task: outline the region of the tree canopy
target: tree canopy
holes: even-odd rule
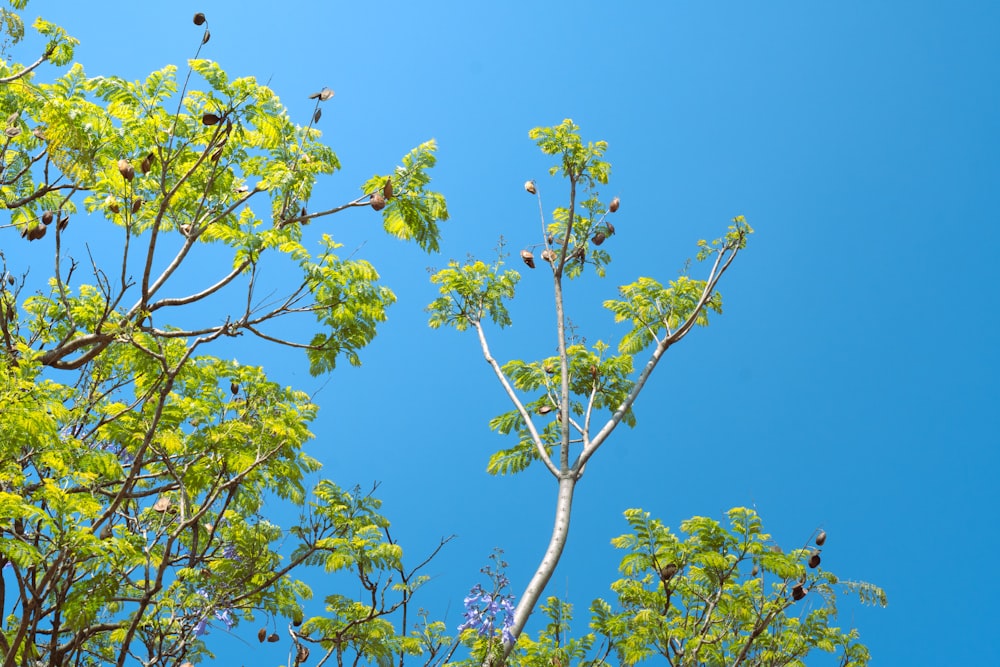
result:
[[[0,13],[7,40],[0,75],[0,113],[6,120],[0,177],[0,195],[8,212],[0,255],[0,595],[3,665],[185,665],[214,657],[208,627],[250,628],[260,642],[290,641],[289,663],[444,663],[462,659],[508,664],[635,663],[660,654],[671,664],[795,664],[813,648],[841,652],[845,664],[865,664],[868,654],[853,632],[834,628],[836,577],[820,568],[818,547],[776,552],[753,510],[734,508],[727,528],[704,516],[682,523],[683,540],[639,508],[626,511],[629,532],[613,541],[624,553],[614,603],[594,601],[590,632],[569,640],[570,604],[542,594],[563,553],[576,483],[618,424],[636,425],[632,407],[665,351],[723,309],[717,285],[754,231],[740,215],[717,240],[698,242],[698,258],[711,265],[703,278],[684,273],[666,284],[640,276],[603,305],[628,331],[615,343],[584,344],[568,331],[563,292],[588,270],[602,277],[610,260],[620,199],[600,196],[612,173],[604,142],[585,143],[572,120],[529,132],[568,185],[568,202],[546,215],[535,180],[524,186],[538,200],[539,239],[519,253],[525,267],[552,272],[557,353],[534,360],[497,361],[489,350],[487,324],[505,327],[521,275],[504,260],[453,262],[431,277],[441,294],[429,307],[431,326],[475,331],[481,352],[512,403],[489,426],[516,441],[488,459],[490,474],[513,474],[540,463],[556,481],[555,529],[536,573],[515,600],[500,555],[466,600],[465,623],[451,628],[411,602],[436,551],[407,562],[372,491],[309,478],[322,466],[306,449],[317,407],[311,397],[225,355],[226,344],[250,340],[303,350],[314,374],[333,372],[340,360],[356,366],[396,298],[369,260],[340,256],[339,242],[327,232],[314,248],[303,239],[303,225],[359,207],[381,217],[386,233],[434,253],[448,212],[444,197],[430,188],[436,145],[426,140],[359,185],[358,196],[333,202],[318,184],[342,168],[336,153],[321,140],[322,111],[335,92],[322,87],[306,122],[296,123],[273,90],[252,77],[235,78],[201,53],[212,38],[205,14],[194,15],[193,56],[184,68],[167,66],[139,81],[88,75],[74,59],[75,38],[42,18],[31,26],[45,41],[42,51],[17,60],[28,48],[19,0]],[[352,574],[360,594],[325,593],[323,613],[306,619],[302,604],[314,594],[303,573],[312,568]],[[27,266],[20,248],[42,246],[53,261],[46,276]],[[296,509],[297,521],[279,526],[266,503],[275,498]],[[285,293],[261,277],[266,265],[292,277]],[[882,592],[868,584],[845,584],[865,600],[884,603]],[[528,618],[537,607],[548,620],[533,639]],[[288,624],[285,636],[273,630],[279,618]],[[810,590],[811,610],[797,614]]]

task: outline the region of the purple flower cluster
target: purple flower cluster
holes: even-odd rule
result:
[[[476,584],[464,600],[465,609],[464,616],[466,621],[458,627],[459,632],[468,629],[476,629],[480,636],[493,636],[499,615],[503,614],[501,630],[503,642],[507,644],[513,643],[514,639],[511,629],[514,623],[514,608],[512,604],[513,596],[499,593],[487,593],[480,584]],[[497,586],[500,590],[506,586]]]
[[[227,629],[231,629],[235,624],[234,620],[229,609],[215,609],[214,616],[225,624]],[[195,636],[200,636],[207,633],[207,619],[203,617],[195,624],[194,631]],[[196,593],[209,601],[209,595],[205,589],[199,589]]]

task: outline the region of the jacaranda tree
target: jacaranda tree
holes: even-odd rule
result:
[[[544,153],[557,158],[549,176],[559,174],[567,181],[567,202],[546,216],[540,183],[527,181],[524,189],[537,199],[540,220],[536,233],[522,236],[528,245],[519,254],[527,269],[548,275],[552,283],[555,355],[528,361],[516,359],[502,363],[493,356],[487,338],[487,324],[504,327],[512,323],[507,305],[523,275],[505,265],[503,253],[493,264],[478,260],[454,262],[432,276],[442,295],[430,305],[430,326],[475,331],[482,354],[509,399],[512,408],[490,421],[492,430],[514,439],[514,444],[493,454],[486,468],[494,475],[515,474],[540,463],[554,480],[554,528],[536,570],[515,604],[502,568],[488,568],[489,592],[478,583],[468,598],[463,638],[473,650],[474,661],[492,665],[507,661],[529,665],[606,662],[611,655],[622,665],[660,656],[671,665],[793,664],[814,648],[840,652],[846,664],[864,664],[868,654],[853,633],[830,626],[836,615],[833,575],[819,568],[819,550],[773,551],[755,513],[742,507],[731,510],[729,531],[710,518],[696,517],[681,526],[690,537],[683,541],[639,508],[625,512],[633,533],[615,539],[615,545],[627,551],[620,568],[624,578],[613,583],[618,609],[603,600],[594,601],[590,635],[567,642],[568,604],[550,597],[541,609],[550,621],[535,640],[521,636],[563,554],[570,525],[574,495],[587,467],[620,425],[635,426],[634,404],[667,350],[698,326],[708,326],[710,312],[722,313],[722,297],[716,287],[754,232],[742,216],[735,216],[723,238],[698,242],[697,260],[711,264],[703,278],[691,277],[686,269],[666,286],[645,276],[619,288],[619,298],[603,302],[613,319],[628,328],[614,345],[599,340],[589,346],[569,328],[564,296],[573,281],[590,271],[603,278],[617,230],[611,220],[622,204],[617,196],[605,202],[599,194],[611,175],[604,142],[584,143],[575,124],[567,119],[557,126],[536,128],[529,133]],[[860,593],[863,600],[885,602],[880,589],[848,581],[846,588]],[[798,602],[813,590],[810,602]]]
[[[349,655],[382,658],[421,650],[419,637],[405,637],[405,612],[421,578],[403,566],[401,549],[391,538],[374,496],[324,480],[307,489],[305,478],[321,466],[303,450],[316,409],[308,395],[269,380],[263,369],[218,356],[219,343],[248,337],[305,350],[314,373],[330,372],[342,358],[355,365],[395,298],[369,261],[338,257],[338,243],[329,233],[306,246],[302,225],[355,207],[378,211],[388,233],[434,251],[447,210],[443,197],[427,189],[436,146],[427,141],[404,156],[400,165],[362,183],[358,198],[329,203],[315,186],[340,167],[336,154],[320,141],[320,114],[334,92],[324,88],[312,94],[316,107],[305,125],[294,123],[274,92],[251,77],[233,78],[201,52],[211,47],[207,18],[198,13],[191,35],[193,57],[182,71],[170,65],[139,81],[89,75],[72,59],[76,41],[52,22],[34,21],[46,45],[22,64],[14,56],[27,48],[20,0],[0,14],[7,45],[0,71],[0,118],[5,119],[0,169],[0,196],[8,212],[0,261],[0,606],[4,614],[0,643],[3,665],[181,665],[211,656],[207,630],[249,624],[262,642],[289,638],[274,629],[285,618],[292,638],[290,661]],[[303,624],[302,602],[312,594],[297,573],[310,566],[354,572],[369,596],[327,596],[327,614]],[[281,527],[264,510],[267,500],[281,499],[299,510],[299,522]],[[259,278],[265,266],[292,277],[284,294]],[[49,256],[51,272],[28,266],[28,250]]]

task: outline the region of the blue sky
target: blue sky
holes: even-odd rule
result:
[[[520,186],[528,178],[538,179],[547,209],[562,203],[564,192],[526,132],[572,117],[588,140],[607,139],[613,170],[607,194],[622,198],[607,280],[573,283],[569,314],[587,340],[615,340],[624,332],[598,304],[640,275],[671,280],[701,238],[720,236],[732,215],[745,214],[758,233],[721,284],[726,313],[670,351],[637,405],[638,428],[617,433],[591,464],[579,489],[569,547],[549,590],[571,597],[583,632],[591,598],[609,595],[618,560],[608,541],[626,530],[621,511],[640,506],[674,526],[695,513],[719,518],[734,505],[756,506],[775,539],[790,547],[804,543],[818,525],[829,533],[823,563],[843,578],[871,581],[887,589],[887,610],[844,605],[843,625],[857,625],[877,664],[1000,664],[994,632],[998,586],[989,566],[1000,540],[992,524],[996,508],[998,364],[992,197],[1000,184],[1000,4],[986,1],[706,2],[365,3],[257,2],[71,3],[32,0],[27,13],[56,21],[82,41],[76,56],[89,73],[138,77],[193,56],[201,32],[190,23],[194,11],[206,12],[213,37],[203,52],[234,75],[254,75],[269,83],[303,124],[313,106],[307,95],[327,84],[336,91],[319,124],[345,168],[317,188],[316,205],[346,202],[369,175],[388,172],[408,149],[433,136],[441,147],[433,184],[450,202],[440,256],[384,237],[376,215],[361,209],[316,224],[374,264],[400,299],[360,367],[312,379],[302,355],[241,343],[233,352],[243,363],[262,364],[279,381],[312,392],[322,409],[311,450],[342,485],[377,482],[395,535],[416,561],[448,534],[459,536],[427,570],[435,577],[418,602],[457,626],[462,600],[495,545],[504,548],[517,594],[538,560],[550,530],[554,483],[541,469],[510,480],[485,475],[488,454],[507,443],[487,430],[487,421],[508,407],[471,334],[428,330],[423,308],[436,296],[424,270],[473,253],[487,259],[502,234],[513,251],[537,241],[537,207]],[[489,334],[499,359],[547,357],[554,347],[548,278],[540,271],[523,275],[511,328]]]

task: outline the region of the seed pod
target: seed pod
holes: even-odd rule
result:
[[[128,160],[123,158],[118,161],[117,167],[120,173],[126,181],[130,181],[134,178],[135,172],[134,168]]]
[[[267,639],[267,631],[265,627],[261,627],[258,631],[257,636],[259,642],[262,643]]]
[[[113,214],[118,214],[120,211],[120,207],[117,200],[114,196],[109,195],[105,201],[105,207]]]
[[[302,614],[298,614],[293,618],[292,623],[294,627],[299,627],[302,625],[303,621],[304,620]]]
[[[205,14],[201,12],[196,12],[193,18],[194,24],[199,26],[204,24],[206,22],[206,18]]]
[[[380,193],[377,192],[370,196],[370,204],[372,208],[376,211],[380,211],[385,207],[386,203],[385,197]]]
[[[57,224],[57,230],[61,232],[67,228],[69,219],[68,214],[60,218]]]
[[[820,531],[815,540],[816,546],[823,546],[826,540],[827,536],[826,531]]]
[[[620,200],[618,196],[617,196],[612,199],[609,205],[609,212],[614,213],[619,209],[620,204]]]
[[[616,234],[615,233],[615,227],[609,222],[606,223],[607,230],[607,234],[608,236]]]
[[[45,141],[46,139],[43,129],[41,127],[37,127],[32,130],[32,134],[41,141]]]
[[[299,644],[297,649],[296,658],[296,663],[301,664],[308,660],[310,653],[309,648],[304,645]]]
[[[321,117],[322,113],[322,109],[318,108],[316,108],[313,115],[313,123],[318,123]]]
[[[41,217],[42,223],[46,225],[50,225],[53,221],[54,216],[52,211],[45,211]]]
[[[214,163],[218,162],[221,157],[223,152],[223,148],[219,148],[210,156],[210,160]]]
[[[155,154],[151,152],[143,159],[140,165],[140,169],[143,174],[145,174],[149,172],[155,160]]]
[[[541,258],[545,261],[551,263],[555,262],[555,252],[549,249],[546,249],[541,252]]]
[[[554,409],[551,405],[544,405],[540,407],[537,409],[538,414],[542,415],[546,414],[550,412]]]
[[[152,507],[153,510],[159,513],[164,513],[170,509],[171,503],[169,497],[161,496],[156,501]]]
[[[801,600],[805,596],[808,591],[808,589],[804,587],[802,583],[797,583],[792,590],[792,596],[795,601]]]
[[[393,197],[393,187],[391,179],[387,179],[383,187],[383,195],[387,201]]]
[[[578,246],[571,252],[569,257],[572,259],[578,259],[582,261],[584,257],[585,251],[584,246]]]
[[[524,183],[524,189],[529,193],[533,195],[537,193],[536,185],[534,180],[529,180]]]
[[[137,196],[133,201],[131,207],[131,212],[134,214],[138,212],[144,202],[143,198]]]
[[[520,253],[521,258],[528,267],[533,269],[535,268],[534,257],[530,251],[526,250],[522,250]]]
[[[815,568],[819,565],[821,561],[820,554],[819,550],[813,550],[809,559],[808,564],[810,568]]]
[[[750,577],[756,577],[759,573],[759,565],[755,563],[751,571]]]
[[[674,563],[669,563],[660,569],[660,576],[663,581],[667,581],[673,577],[678,571],[678,566]]]
[[[210,36],[210,32],[207,28],[204,33],[202,43],[203,45],[207,43],[210,39],[211,35]]]
[[[14,124],[19,119],[20,115],[20,111],[15,111],[8,116],[6,120],[7,124],[10,125]]]
[[[7,137],[12,138],[16,137],[21,133],[21,129],[17,126],[13,126],[5,129],[5,133]]]
[[[605,241],[606,237],[603,232],[598,232],[593,236],[592,240],[594,244],[599,246]]]
[[[7,283],[12,286],[15,284],[15,279],[13,275],[9,273],[8,273],[6,277]]]
[[[44,225],[35,225],[27,230],[26,237],[29,242],[43,238],[45,236],[47,229]]]
[[[217,124],[221,119],[221,117],[213,113],[204,113],[202,117],[202,121],[203,125],[210,126]]]
[[[280,636],[276,633],[272,633],[267,637],[267,641],[270,643],[275,643],[279,641],[280,641]]]
[[[231,381],[230,389],[232,394],[234,395],[238,394],[239,390],[239,386],[237,382],[235,381]]]

